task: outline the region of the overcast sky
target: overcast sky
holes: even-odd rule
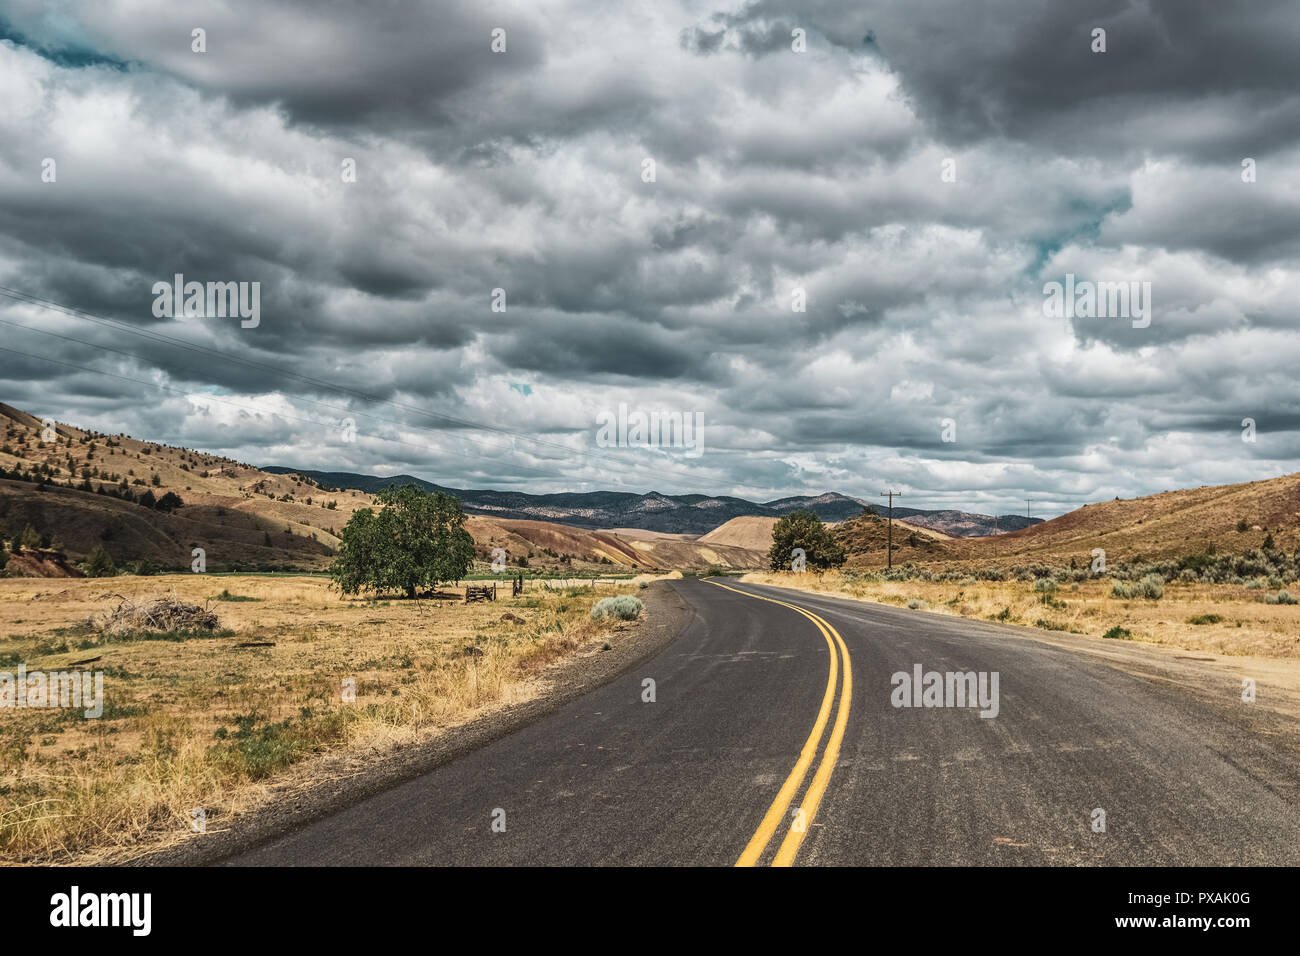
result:
[[[245,462],[422,476],[448,485],[544,491],[611,489],[772,497],[832,490],[872,498],[889,485],[911,506],[1013,511],[1050,515],[1095,500],[1300,471],[1300,8],[1291,0],[1228,4],[1221,0],[733,3],[296,1],[3,0],[0,24],[0,286],[130,326],[128,330],[0,296],[0,400],[61,421],[230,455]],[[597,447],[597,421],[619,408],[703,415],[702,450]],[[1151,283],[1151,320],[1044,315],[1044,284],[1077,280]],[[155,282],[260,282],[260,319],[153,316]]]

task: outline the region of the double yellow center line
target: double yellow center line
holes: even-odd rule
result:
[[[814,760],[835,706],[835,688],[843,670],[838,710],[818,767],[789,828],[772,861],[772,866],[791,866],[809,828],[812,824],[837,762],[850,711],[852,679],[850,656],[843,639],[833,626],[816,614],[796,605],[709,581],[716,586],[753,598],[790,608],[812,621],[826,641],[830,654],[828,682],[816,720],[793,768],[736,864],[739,868],[756,865],[787,816],[790,805],[801,786]]]

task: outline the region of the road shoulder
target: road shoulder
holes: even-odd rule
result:
[[[372,796],[423,775],[548,716],[567,703],[619,677],[666,648],[685,628],[695,614],[669,582],[661,579],[639,593],[646,606],[643,619],[616,632],[604,649],[604,637],[557,661],[545,672],[546,688],[538,696],[443,731],[433,740],[383,753],[328,754],[316,759],[320,765],[304,776],[317,777],[320,768],[328,769],[328,778],[305,786],[295,783],[293,770],[269,789],[268,798],[258,807],[229,819],[227,823],[175,845],[111,859],[109,865],[190,866],[211,864],[254,848],[295,829],[353,806]]]

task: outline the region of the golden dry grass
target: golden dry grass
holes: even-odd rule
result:
[[[187,835],[193,808],[205,807],[210,822],[255,805],[278,779],[331,772],[312,755],[373,752],[432,739],[447,728],[541,692],[545,664],[578,648],[597,653],[612,630],[630,625],[589,619],[590,606],[602,596],[637,591],[629,582],[562,592],[532,588],[520,597],[467,605],[456,599],[413,602],[340,599],[323,577],[169,575],[102,579],[0,579],[0,669],[13,673],[21,660],[29,670],[97,669],[104,673],[105,711],[100,719],[84,719],[78,709],[9,709],[0,724],[0,861],[93,861]],[[110,592],[137,602],[164,595],[210,606],[221,618],[216,635],[171,639],[122,639],[99,635],[82,622],[117,605]],[[343,702],[343,679],[355,680],[355,703]],[[216,600],[224,590],[247,601]]]
[[[923,601],[927,607],[918,610],[1082,634],[1099,638],[1116,626],[1131,632],[1127,639],[1220,654],[1300,659],[1300,606],[1263,604],[1263,592],[1229,584],[1168,584],[1160,601],[1112,598],[1110,578],[1060,585],[1052,596],[1036,591],[1033,582],[927,582],[919,580],[874,582],[836,572],[821,575],[762,572],[745,575],[742,580],[795,588],[905,607],[909,601]],[[1190,620],[1216,615],[1223,620],[1195,625]]]

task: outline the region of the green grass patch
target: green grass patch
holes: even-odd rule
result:
[[[276,723],[265,722],[256,711],[236,716],[233,731],[224,726],[215,731],[217,742],[209,748],[208,754],[213,763],[225,770],[250,780],[263,779],[314,753],[319,752],[344,738],[347,716],[342,710],[315,715],[305,709],[297,719],[291,717]]]

